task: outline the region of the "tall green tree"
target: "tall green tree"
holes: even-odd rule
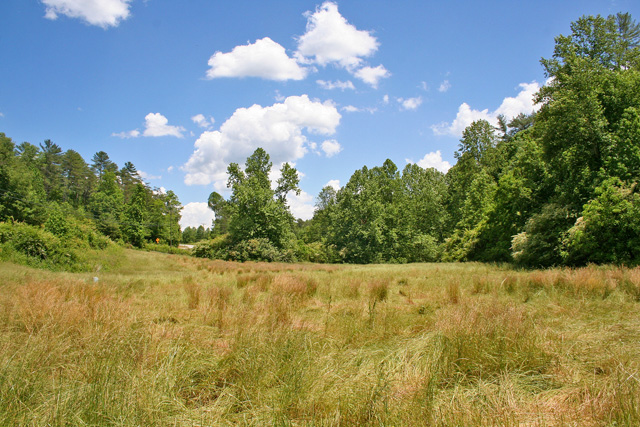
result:
[[[11,138],[6,137],[4,133],[0,133],[0,222],[12,219],[26,222],[30,224],[42,224],[46,216],[45,207],[46,197],[38,164],[32,160],[28,161],[20,155]],[[37,155],[37,149],[33,156]]]
[[[265,239],[278,249],[283,249],[293,244],[293,219],[286,202],[286,194],[291,191],[299,191],[297,171],[287,164],[282,167],[277,189],[272,191],[269,175],[272,167],[269,156],[262,148],[258,148],[246,161],[244,172],[237,163],[231,163],[227,170],[229,177],[228,186],[233,192],[228,202],[229,222],[229,233],[233,243],[237,243],[254,239]]]
[[[92,158],[92,163],[91,167],[98,176],[99,180],[105,172],[117,172],[117,165],[112,161],[110,159],[107,153],[103,151],[98,151],[100,152],[96,152]]]
[[[147,236],[149,234],[145,224],[148,216],[147,211],[147,192],[143,184],[137,184],[132,195],[131,200],[127,203],[124,211],[122,229],[125,241],[136,247],[143,247]]]
[[[79,153],[73,150],[68,150],[62,155],[61,169],[63,188],[63,201],[71,203],[76,208],[86,205],[96,183],[96,179],[89,167]]]
[[[42,145],[40,143],[40,166],[43,179],[44,187],[48,200],[57,201],[62,201],[63,197],[63,183],[61,170],[62,160],[62,149],[57,145],[47,138]]]
[[[89,211],[96,222],[96,226],[100,232],[115,240],[122,238],[122,232],[121,225],[124,207],[124,196],[120,187],[118,184],[116,175],[112,172],[104,172],[100,179],[96,191],[90,196],[89,205]]]
[[[230,213],[229,209],[230,207],[226,200],[217,192],[212,192],[208,198],[208,207],[214,212],[215,216],[212,225],[212,234],[215,236],[219,236],[228,233],[229,225],[229,217]]]

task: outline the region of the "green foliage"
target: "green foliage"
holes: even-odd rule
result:
[[[234,259],[244,260],[264,257],[265,260],[271,260],[288,253],[294,244],[293,218],[286,203],[286,194],[291,191],[299,192],[297,171],[288,164],[283,166],[276,190],[272,190],[269,175],[272,165],[268,154],[263,149],[259,148],[246,160],[245,172],[234,162],[228,168],[229,179],[228,186],[233,190],[229,200],[225,201],[216,193],[212,193],[209,199],[209,204],[216,214],[228,219],[229,237],[232,243],[228,256]],[[223,224],[222,219],[216,226],[214,222],[214,233]],[[281,254],[277,256],[272,254],[272,248]]]
[[[217,236],[213,239],[208,241],[202,241],[194,245],[192,252],[194,256],[201,258],[218,259],[227,259],[228,248],[231,246],[231,240],[228,234]]]
[[[274,262],[276,261],[291,262],[295,260],[292,251],[284,251],[271,243],[271,241],[265,238],[255,238],[241,241],[230,247],[228,251],[225,259],[233,261],[259,261]]]
[[[123,235],[126,242],[131,244],[136,247],[141,248],[144,246],[145,239],[147,235],[147,230],[144,226],[146,218],[146,212],[145,207],[147,203],[146,196],[147,196],[143,184],[137,184],[131,200],[126,206],[124,214]]]
[[[23,264],[55,270],[69,270],[73,271],[84,270],[88,268],[81,249],[71,241],[63,240],[41,228],[21,223],[0,223],[0,258]]]
[[[320,241],[317,241],[306,243],[302,240],[298,240],[295,250],[295,258],[300,262],[325,263],[337,262],[339,259],[338,255],[333,247],[328,246]]]
[[[69,225],[65,215],[60,208],[56,203],[52,203],[49,209],[49,214],[47,219],[44,225],[45,230],[59,237],[64,237],[68,234],[69,230]]]
[[[582,217],[578,218],[575,225],[568,231],[565,243],[566,247],[565,262],[571,265],[583,265],[589,262],[634,265],[640,263],[640,195],[635,192],[636,188],[625,187],[621,181],[615,178],[610,178],[596,189],[596,198],[590,201],[584,208]]]
[[[382,166],[369,169],[365,166],[354,173],[347,184],[338,191],[334,199],[325,187],[319,198],[320,204],[313,221],[326,229],[326,245],[335,249],[343,262],[356,263],[424,261],[434,261],[436,243],[441,235],[446,213],[443,208],[443,200],[446,189],[442,173],[432,169],[426,170],[416,165],[408,165],[401,174],[392,160],[386,160]]]
[[[563,264],[563,243],[564,235],[575,222],[576,218],[566,207],[555,204],[549,204],[544,206],[541,212],[532,216],[527,222],[524,231],[515,236],[512,241],[513,259],[517,264],[534,267],[548,267]]]

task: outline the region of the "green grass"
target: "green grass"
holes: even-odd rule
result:
[[[207,426],[230,425],[318,426],[384,425],[489,426],[640,425],[640,271],[606,267],[528,272],[480,264],[430,264],[351,266],[299,264],[233,263],[127,250],[126,259],[107,271],[87,273],[54,273],[0,262],[0,426]]]

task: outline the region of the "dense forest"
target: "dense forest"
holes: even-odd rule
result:
[[[269,179],[272,166],[268,153],[258,148],[243,166],[233,163],[228,166],[230,197],[213,192],[207,202],[216,215],[210,229],[179,228],[181,203],[172,191],[162,192],[145,184],[130,161],[120,169],[103,150],[94,155],[90,165],[75,150],[64,151],[49,139],[38,146],[25,142],[17,145],[0,132],[0,244],[11,244],[28,255],[46,258],[36,244],[18,245],[30,226],[59,239],[61,245],[74,239],[100,248],[107,241],[143,247],[149,243],[175,245],[181,240],[188,243],[204,240],[193,249],[196,256],[244,261],[249,260],[365,263],[392,262],[461,261],[511,262],[532,267],[597,263],[634,264],[640,263],[640,26],[627,13],[606,17],[583,17],[571,24],[571,35],[557,37],[553,57],[540,60],[549,81],[536,95],[537,113],[510,118],[498,117],[498,125],[479,120],[466,127],[455,155],[457,162],[446,174],[409,163],[402,171],[389,159],[380,166],[358,169],[339,191],[327,186],[318,194],[314,218],[297,222],[288,209],[286,194],[299,191],[297,170],[285,163],[276,184]]]
[[[133,163],[127,162],[120,169],[103,150],[94,154],[90,165],[74,150],[63,151],[58,145],[49,140],[37,146],[27,142],[17,144],[0,132],[0,256],[4,259],[43,265],[50,268],[87,269],[82,260],[85,250],[102,250],[114,242],[140,248],[153,241],[158,246],[177,245],[180,239],[179,221],[181,205],[176,195],[171,191],[163,192],[144,183]]]
[[[208,204],[217,214],[212,233],[220,237],[196,249],[197,255],[230,259],[299,259],[311,261],[352,263],[479,260],[493,262],[512,262],[529,266],[578,265],[589,263],[637,264],[640,260],[640,195],[637,187],[640,176],[640,26],[627,13],[606,17],[583,17],[571,25],[571,35],[557,37],[553,57],[540,60],[549,82],[535,95],[539,110],[531,115],[520,115],[509,120],[500,116],[497,127],[481,119],[465,129],[456,154],[457,163],[446,174],[409,163],[401,172],[390,159],[381,166],[357,170],[339,192],[326,186],[317,197],[315,216],[309,221],[295,223],[286,207],[285,191],[297,190],[296,171],[284,170],[277,190],[272,190],[267,177],[271,167],[267,153],[259,150],[247,160],[245,172],[235,163],[229,167],[230,200],[212,192]]]

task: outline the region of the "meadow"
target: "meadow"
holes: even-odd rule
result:
[[[92,273],[53,272],[0,262],[0,426],[222,426],[226,425],[321,426],[640,426],[640,268],[597,267],[529,271],[476,263],[382,265],[332,265],[222,262],[126,249],[126,259],[116,267]]]

